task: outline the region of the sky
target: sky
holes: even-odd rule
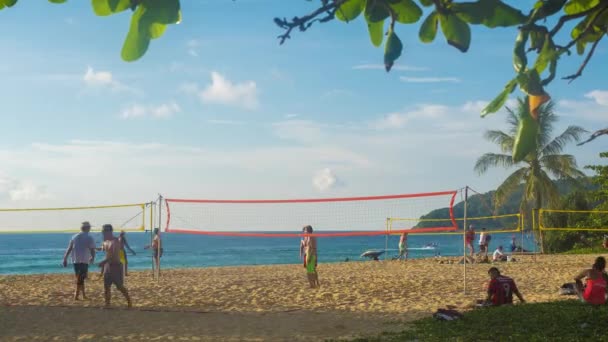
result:
[[[479,176],[473,169],[476,159],[485,152],[500,152],[482,137],[487,129],[506,129],[504,111],[480,119],[479,112],[514,75],[511,59],[515,30],[474,27],[470,51],[464,54],[447,45],[440,32],[432,44],[422,44],[417,37],[418,24],[396,27],[405,47],[402,56],[389,74],[382,69],[383,49],[371,46],[363,19],[314,25],[305,33],[297,32],[282,46],[276,38],[282,32],[271,19],[305,14],[315,9],[319,1],[288,0],[182,1],[182,23],[169,26],[164,36],[152,42],[144,58],[130,64],[120,59],[120,51],[129,26],[131,11],[108,17],[95,17],[89,1],[70,1],[60,6],[41,1],[20,1],[15,7],[0,11],[1,50],[0,83],[2,128],[0,138],[0,207],[17,208],[150,202],[160,194],[168,198],[263,199],[378,195],[453,190],[467,185],[482,193],[496,188],[510,170],[494,170]],[[561,117],[556,133],[573,123],[592,131],[608,125],[608,63],[608,44],[600,44],[582,77],[571,83],[558,79],[548,87]],[[606,150],[608,139],[600,138],[581,147],[570,146],[564,151],[575,155],[580,166],[599,163],[598,153]],[[574,55],[559,62],[559,77],[574,74],[583,58]],[[530,1],[512,2],[527,7]]]

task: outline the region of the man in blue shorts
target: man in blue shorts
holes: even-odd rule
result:
[[[82,291],[83,299],[86,299],[85,290],[85,280],[87,277],[89,264],[94,263],[95,253],[95,243],[93,237],[89,235],[90,229],[91,227],[89,222],[86,221],[81,224],[81,232],[73,236],[70,241],[67,249],[64,255],[63,262],[63,267],[67,267],[67,259],[69,255],[71,255],[75,276],[76,290],[74,296],[74,300],[79,300],[79,296]]]

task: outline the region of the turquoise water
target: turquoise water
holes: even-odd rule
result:
[[[299,263],[299,238],[253,238],[174,234],[164,233],[163,238],[164,254],[161,262],[163,268],[176,268],[243,265],[290,264]],[[73,270],[61,266],[64,251],[72,234],[0,234],[0,274],[68,273]],[[360,254],[369,249],[385,249],[385,236],[330,237],[318,239],[319,262],[362,261]],[[408,240],[408,248],[420,248],[430,243],[437,244],[439,248],[435,250],[411,250],[408,255],[412,258],[430,257],[438,253],[444,256],[463,255],[462,235],[409,235]],[[138,255],[129,256],[129,269],[151,269],[151,252],[143,247],[150,242],[150,235],[145,233],[128,233],[128,242]],[[491,252],[500,244],[508,250],[512,234],[493,234],[490,247]],[[389,236],[387,257],[391,258],[397,254],[399,236]],[[533,249],[532,236],[524,235],[524,248]],[[97,245],[101,244],[101,233],[92,233]],[[520,243],[521,234],[517,234],[518,244]],[[99,260],[104,256],[98,255]]]

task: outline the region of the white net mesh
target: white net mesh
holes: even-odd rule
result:
[[[444,192],[440,193],[331,199],[247,201],[211,200],[188,200],[166,199],[170,215],[167,230],[172,231],[243,232],[288,232],[299,231],[303,225],[312,225],[316,231],[386,231],[388,217],[419,217],[434,209],[451,207],[456,192]],[[442,227],[453,227],[452,222],[443,222]]]
[[[86,221],[90,222],[93,231],[100,230],[103,224],[112,224],[116,231],[120,229],[130,231],[144,229],[146,217],[144,204],[133,204],[131,205],[62,208],[39,208],[17,209],[0,209],[0,233],[15,232],[60,232],[79,231],[82,222]]]

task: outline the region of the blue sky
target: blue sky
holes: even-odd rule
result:
[[[486,129],[504,129],[504,112],[480,119],[479,111],[513,75],[511,56],[515,30],[474,28],[471,50],[464,55],[446,44],[440,32],[433,44],[421,44],[417,37],[418,24],[397,27],[405,46],[403,56],[390,74],[379,68],[384,50],[372,47],[362,18],[348,24],[337,22],[314,26],[306,33],[297,32],[281,47],[275,37],[282,32],[272,21],[273,16],[289,17],[306,13],[317,5],[316,1],[283,0],[182,1],[183,22],[169,27],[163,37],[153,41],[145,57],[131,64],[120,60],[120,50],[129,25],[130,12],[103,18],[94,16],[89,1],[70,1],[62,6],[39,1],[20,1],[16,7],[0,11],[0,42],[3,58],[0,68],[2,131],[0,142],[0,207],[71,205],[148,201],[160,193],[169,197],[204,198],[278,198],[371,195],[449,190],[469,185],[482,192],[495,188],[507,172],[498,170],[479,177],[472,169],[478,155],[498,150],[481,138]],[[600,44],[583,77],[571,84],[557,79],[548,89],[558,104],[557,108],[562,117],[558,130],[574,123],[592,131],[608,124],[608,64],[599,62],[607,58],[607,44]],[[582,147],[569,147],[566,152],[575,154],[580,165],[599,162],[598,153],[606,148],[606,141],[599,139]],[[573,74],[582,60],[578,56],[564,59],[559,65],[558,76]]]

